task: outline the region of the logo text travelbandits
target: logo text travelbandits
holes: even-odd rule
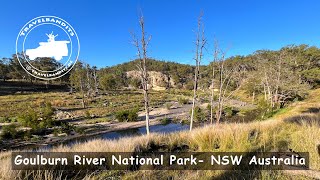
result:
[[[74,32],[69,26],[67,23],[60,19],[54,18],[55,17],[51,17],[49,18],[40,18],[32,21],[28,23],[24,27],[20,33],[19,36],[25,36],[28,31],[34,27],[42,23],[56,23],[56,24],[61,26],[71,35],[69,36],[74,36]]]

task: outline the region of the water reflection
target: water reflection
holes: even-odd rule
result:
[[[126,137],[131,136],[129,137],[136,136],[146,134],[146,129],[145,127],[142,127],[138,128],[134,128],[123,130],[116,131],[112,132],[105,133],[101,135],[98,135],[103,139],[118,139],[122,137]],[[150,126],[150,132],[157,133],[163,133],[165,134],[174,132],[181,131],[189,129],[189,125],[182,124],[178,123],[169,123],[167,124],[162,124]]]

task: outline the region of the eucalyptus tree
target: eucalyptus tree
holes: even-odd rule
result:
[[[191,131],[193,127],[193,123],[195,110],[195,106],[197,95],[198,84],[200,71],[200,65],[203,58],[203,53],[207,40],[205,37],[204,25],[202,21],[202,19],[203,13],[201,12],[198,18],[197,29],[195,33],[196,33],[196,39],[195,43],[196,47],[194,60],[195,60],[196,65],[194,75],[193,93],[192,104],[191,114],[190,125],[190,131]]]
[[[146,37],[145,28],[145,23],[143,15],[141,13],[139,20],[140,30],[141,32],[141,36],[140,41],[134,33],[132,33],[132,44],[136,47],[137,51],[138,61],[137,67],[139,71],[141,80],[144,98],[145,116],[146,125],[146,129],[148,136],[150,133],[149,126],[150,122],[149,117],[149,103],[148,82],[148,74],[147,63],[148,59],[147,52],[148,46],[152,36]]]

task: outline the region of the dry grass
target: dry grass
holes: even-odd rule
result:
[[[254,151],[258,149],[263,151],[284,150],[288,148],[292,148],[296,151],[304,152],[306,151],[310,153],[310,167],[316,170],[320,170],[319,155],[316,148],[320,134],[320,129],[315,125],[305,124],[301,125],[274,120],[270,120],[263,122],[258,122],[247,124],[223,124],[218,126],[195,129],[192,133],[184,132],[169,135],[153,134],[150,136],[141,136],[133,138],[124,138],[117,140],[94,140],[84,143],[75,145],[71,147],[60,146],[52,150],[52,152],[125,152],[142,151],[148,149],[151,144],[158,146],[166,144],[168,150],[185,145],[188,146],[187,151],[235,152],[243,152]],[[179,179],[196,179],[200,177],[206,179],[223,176],[226,172],[224,171],[139,171],[135,172],[129,172],[123,177],[129,179],[133,178],[138,179],[152,178],[156,179],[161,177]],[[20,171],[14,171],[10,170],[10,153],[0,153],[0,161],[2,165],[0,169],[0,179],[5,179],[22,178],[24,174]],[[255,177],[268,179],[272,179],[279,176],[286,180],[286,176],[281,172],[261,172],[252,172],[249,177]],[[40,171],[32,175],[36,180],[39,177],[50,179],[59,179],[62,174],[56,174],[52,171]],[[105,178],[111,174],[105,172],[99,175],[89,176],[92,178]],[[235,175],[244,175],[235,173]]]
[[[318,120],[318,114],[306,111],[311,108],[320,108],[320,89],[311,92],[309,99],[305,101],[294,103],[287,112],[279,114],[273,119],[257,122],[238,124],[223,124],[196,129],[191,132],[182,132],[168,135],[156,134],[152,134],[149,136],[142,136],[130,138],[124,138],[117,140],[93,140],[85,143],[77,144],[71,147],[61,146],[50,150],[54,152],[122,152],[144,151],[149,149],[151,145],[154,147],[159,147],[166,145],[165,151],[170,151],[175,148],[180,147],[186,147],[185,151],[231,152],[268,151],[283,151],[289,149],[299,152],[310,152],[310,168],[314,170],[320,171],[319,153],[317,147],[319,144],[320,130]],[[245,179],[308,179],[308,177],[291,175],[285,174],[284,171],[258,171],[248,172],[234,171],[230,172],[226,171],[138,171],[125,173],[117,171],[106,171],[87,175],[84,179],[104,179],[121,176],[124,179],[210,179],[215,178],[236,179],[240,178]],[[49,171],[14,171],[10,170],[10,152],[0,153],[0,179],[24,179],[26,175],[29,175],[28,179],[66,179],[65,172]],[[287,120],[298,116],[301,117],[299,123]],[[309,117],[308,121],[304,121],[303,117]],[[301,116],[302,113],[307,116]]]
[[[31,109],[37,110],[43,102],[50,102],[54,108],[63,109],[67,110],[76,117],[83,115],[85,110],[80,107],[82,107],[80,94],[70,94],[66,92],[51,92],[47,93],[38,93],[15,95],[10,95],[0,96],[0,117],[15,117],[21,113],[25,112]],[[121,91],[119,92],[109,92],[109,94],[90,99],[88,98],[85,99],[87,106],[91,113],[97,116],[105,116],[124,109],[131,109],[135,107],[142,107],[143,103],[142,99],[143,95],[139,92],[131,91]],[[167,92],[156,92],[152,91],[150,94],[151,104],[152,107],[157,107],[163,105],[166,101],[170,101],[174,99],[174,96],[166,91]]]

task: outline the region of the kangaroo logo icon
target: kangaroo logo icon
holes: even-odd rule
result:
[[[58,61],[62,59],[63,56],[68,56],[68,49],[67,44],[71,42],[67,41],[55,41],[55,39],[58,35],[59,34],[55,35],[54,36],[52,31],[51,34],[46,34],[48,38],[47,42],[40,42],[39,44],[40,46],[34,49],[26,49],[26,55],[28,55],[30,60],[33,60],[38,57],[52,57],[56,60]]]

